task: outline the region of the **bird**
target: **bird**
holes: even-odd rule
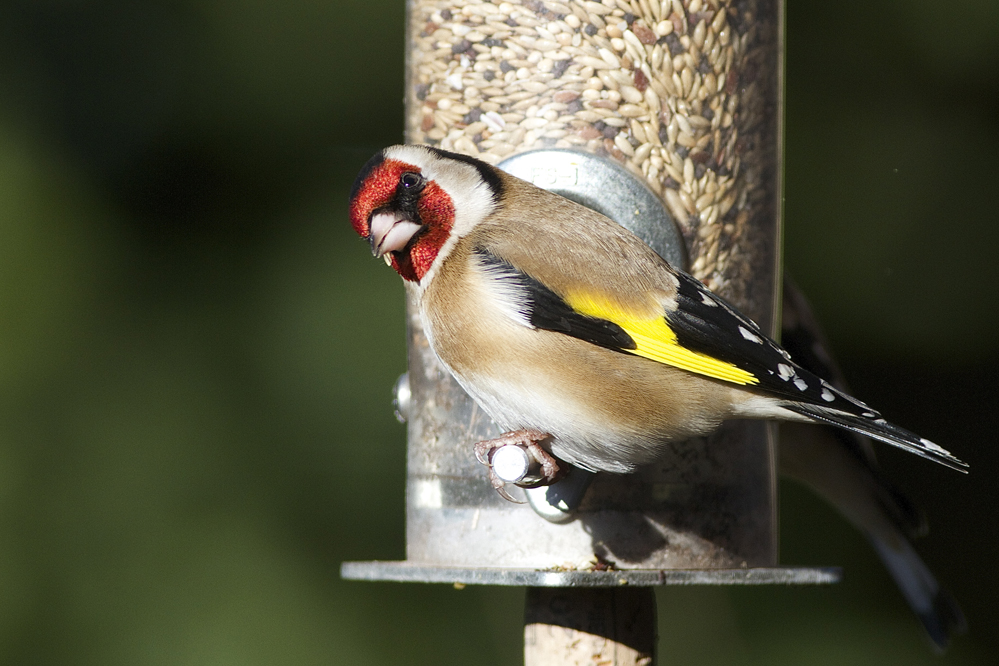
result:
[[[781,475],[806,486],[835,508],[867,538],[914,613],[918,617],[937,652],[945,651],[953,635],[967,632],[967,623],[957,600],[938,581],[912,545],[911,540],[927,535],[928,527],[926,516],[879,469],[870,439],[857,433],[827,425],[817,427],[803,423],[786,423],[781,426],[779,444],[779,470]],[[783,286],[781,342],[800,365],[842,390],[846,389],[845,381],[805,296],[793,281],[785,275]]]
[[[885,420],[880,413],[802,367],[750,319],[690,275],[669,264],[634,234],[597,212],[528,183],[472,157],[424,145],[395,145],[381,150],[362,167],[351,189],[348,214],[354,230],[413,288],[427,341],[443,366],[504,432],[498,439],[474,443],[475,455],[489,467],[493,452],[512,443],[529,451],[542,469],[530,486],[558,482],[569,464],[593,472],[628,473],[663,456],[669,443],[707,434],[731,418],[828,424],[884,442],[962,472],[968,466],[942,447]],[[490,480],[498,490],[504,485],[489,468]]]

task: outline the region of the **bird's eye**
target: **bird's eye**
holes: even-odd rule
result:
[[[416,188],[423,184],[423,178],[420,174],[413,172],[406,172],[401,175],[400,182],[403,187],[407,189],[411,189]]]

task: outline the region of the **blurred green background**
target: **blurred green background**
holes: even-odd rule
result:
[[[405,364],[402,285],[351,233],[345,215],[346,193],[359,166],[380,147],[402,140],[403,3],[371,0],[85,2],[77,0],[4,0],[0,5],[0,662],[7,664],[515,664],[520,662],[523,590],[341,582],[340,561],[403,558],[404,429],[390,414],[390,388]],[[786,264],[811,297],[858,396],[972,463],[969,477],[881,448],[883,467],[927,510],[933,530],[918,548],[964,606],[972,630],[945,656],[946,663],[991,664],[999,652],[997,472],[999,340],[996,192],[999,182],[999,4],[986,1],[788,2]],[[785,483],[781,498],[783,563],[845,565],[845,582],[823,589],[667,589],[659,592],[662,664],[937,664],[917,624],[865,541],[805,490]]]

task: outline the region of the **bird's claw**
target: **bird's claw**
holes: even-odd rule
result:
[[[492,486],[501,497],[513,503],[520,504],[527,503],[523,500],[515,499],[507,490],[506,487],[507,483],[499,477],[491,467],[489,470],[489,479]]]
[[[501,448],[512,445],[524,449],[534,464],[536,471],[529,476],[513,484],[523,488],[533,488],[550,485],[565,476],[567,468],[560,466],[558,461],[539,444],[549,438],[549,434],[534,430],[525,429],[505,433],[497,438],[476,443],[474,447],[475,456],[480,463],[489,467],[489,478],[491,484],[501,496],[510,501],[522,503],[512,497],[506,489],[508,483],[497,475],[492,464],[493,454]]]

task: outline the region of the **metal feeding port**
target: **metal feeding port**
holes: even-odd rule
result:
[[[637,235],[673,266],[688,270],[687,255],[683,239],[676,224],[660,198],[624,167],[605,158],[576,150],[549,148],[520,153],[501,161],[497,166],[506,172],[600,212]]]

